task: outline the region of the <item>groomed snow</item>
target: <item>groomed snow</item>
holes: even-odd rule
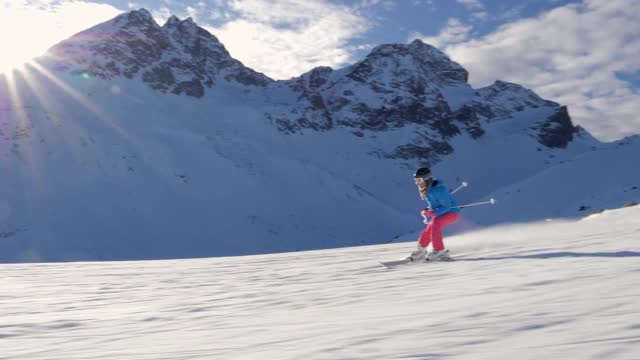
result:
[[[378,265],[378,260],[400,258],[415,246],[407,243],[256,256],[167,261],[0,265],[3,283],[0,299],[0,359],[128,359],[439,359],[640,359],[640,246],[640,206],[603,212],[575,222],[549,222],[503,226],[446,238],[449,249],[460,256],[457,262],[411,265],[390,270]]]

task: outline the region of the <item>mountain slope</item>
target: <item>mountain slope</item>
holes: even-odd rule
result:
[[[167,261],[0,265],[4,278],[0,309],[3,325],[0,331],[4,357],[31,360],[56,358],[75,359],[261,359],[334,359],[338,358],[395,359],[405,358],[546,359],[633,359],[639,353],[640,326],[636,314],[640,311],[638,279],[639,207],[605,212],[577,222],[533,224],[494,228],[446,239],[448,247],[461,256],[457,262],[414,265],[389,271],[376,263],[380,259],[393,259],[411,251],[411,243],[246,257]]]
[[[0,262],[37,261],[155,259],[252,254],[383,243],[421,227],[418,211],[425,205],[417,198],[411,175],[417,166],[431,166],[451,189],[464,179],[472,185],[457,195],[460,203],[474,201],[596,149],[607,147],[571,123],[568,110],[518,85],[499,81],[479,90],[467,85],[467,71],[433,47],[423,43],[379,45],[364,60],[342,69],[319,68],[288,81],[274,81],[235,61],[216,38],[187,19],[171,18],[160,27],[144,9],[125,14],[80,33],[53,47],[48,54],[22,71],[0,79],[0,167],[0,181]],[[488,220],[468,212],[464,228],[504,221],[498,216]]]
[[[468,209],[467,214],[481,224],[491,224],[497,222],[522,222],[545,218],[577,217],[607,209],[621,208],[627,204],[640,203],[640,169],[634,164],[640,151],[640,136],[632,136],[585,153],[574,159],[567,160],[523,181],[517,182],[487,195],[500,199],[500,207],[485,207],[481,209]]]

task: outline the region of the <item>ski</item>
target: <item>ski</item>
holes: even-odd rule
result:
[[[415,264],[428,263],[447,262],[451,262],[456,260],[449,256],[449,257],[442,259],[430,260],[427,258],[423,260],[413,261],[406,259],[387,261],[380,261],[380,264],[388,268],[391,268],[402,265]],[[447,249],[447,255],[450,253]]]
[[[386,267],[390,268],[393,267],[400,265],[414,263],[422,262],[420,261],[416,261],[416,262],[405,259],[401,259],[403,260],[385,261],[380,261],[380,265],[381,264]]]

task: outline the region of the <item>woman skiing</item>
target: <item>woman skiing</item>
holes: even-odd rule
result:
[[[419,168],[414,175],[414,179],[419,191],[421,199],[427,201],[427,208],[421,211],[421,215],[425,218],[425,223],[427,223],[427,217],[431,217],[431,220],[419,236],[417,249],[408,256],[406,260],[415,261],[426,259],[430,261],[435,260],[450,260],[448,253],[444,246],[442,234],[442,229],[460,219],[460,209],[457,204],[451,193],[440,179],[434,179],[430,169],[426,168]],[[426,247],[432,242],[433,251],[427,255]]]

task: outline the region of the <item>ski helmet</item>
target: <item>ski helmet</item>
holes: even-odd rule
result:
[[[415,172],[414,177],[415,178],[421,178],[425,180],[431,177],[431,170],[428,168],[423,168],[425,167],[421,168],[420,168]]]

